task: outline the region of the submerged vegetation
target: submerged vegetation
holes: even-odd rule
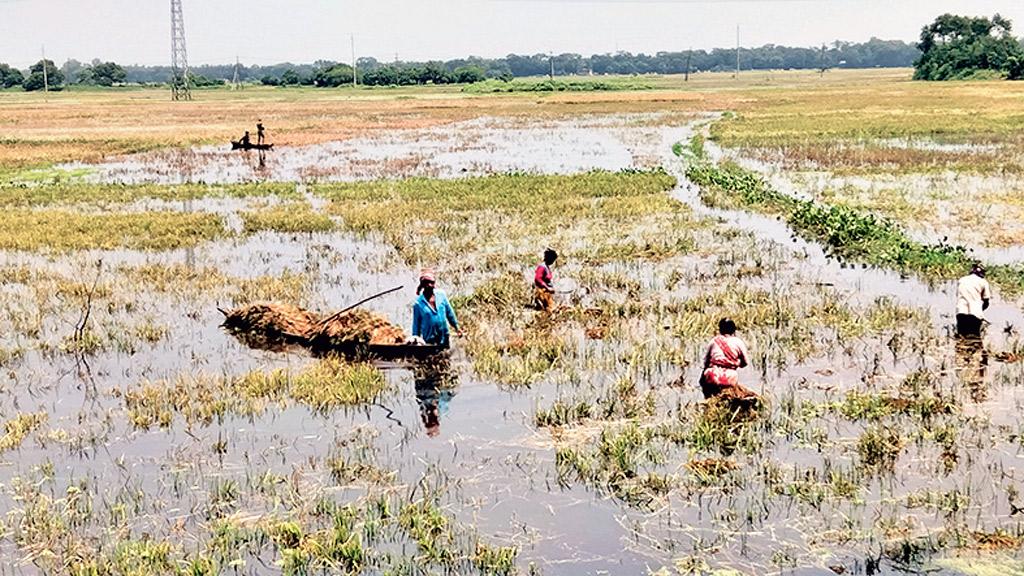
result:
[[[248,233],[267,230],[290,233],[330,232],[334,227],[334,222],[327,215],[313,211],[308,203],[293,203],[270,207],[255,211],[246,211],[241,213],[244,231]]]
[[[185,213],[165,211],[155,212],[91,214],[60,209],[34,210],[7,209],[4,216],[6,225],[0,232],[0,249],[31,251],[54,251],[58,252],[75,250],[124,248],[146,250],[165,250],[191,246],[225,235],[222,219],[215,214]]]
[[[475,238],[500,235],[508,241],[502,246],[490,246],[490,267],[500,270],[504,264],[528,265],[537,244],[555,242],[566,247],[566,258],[594,262],[623,256],[641,258],[653,253],[665,257],[688,251],[691,224],[688,208],[663,196],[675,183],[675,178],[660,170],[613,173],[598,171],[578,176],[546,176],[515,174],[453,180],[415,179],[345,184],[323,184],[314,191],[332,201],[329,210],[340,217],[348,229],[358,233],[379,235],[409,263],[443,261],[446,254],[479,251]],[[638,243],[632,236],[653,225],[661,226],[666,236],[657,239],[653,234]]]
[[[245,198],[275,196],[281,198],[298,198],[294,183],[248,183],[224,185],[190,183],[174,185],[136,184],[131,185],[115,184],[98,184],[82,181],[83,173],[77,177],[75,173],[64,170],[49,168],[8,173],[6,182],[0,177],[0,207],[37,207],[58,205],[91,205],[106,206],[147,200],[182,201],[216,198]]]
[[[270,372],[251,372],[235,379],[206,375],[182,376],[173,381],[146,382],[116,394],[123,396],[129,419],[136,428],[147,429],[154,426],[170,427],[176,414],[180,414],[189,425],[208,425],[229,415],[250,416],[264,411],[268,404],[288,399],[307,406],[316,412],[325,413],[341,407],[358,405],[372,401],[385,390],[386,382],[380,371],[367,364],[349,364],[337,359],[324,359],[294,373],[281,369]]]

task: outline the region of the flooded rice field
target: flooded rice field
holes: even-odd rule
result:
[[[1019,149],[1008,145],[947,143],[924,140],[879,140],[870,142],[878,157],[857,158],[868,166],[852,170],[840,152],[830,156],[826,151],[818,160],[792,163],[785,157],[786,149],[716,151],[721,155],[733,157],[746,166],[766,175],[776,188],[794,196],[847,205],[871,211],[898,222],[917,238],[927,242],[947,241],[972,248],[979,258],[1003,263],[1020,262],[1024,255],[1020,248],[1024,243],[1024,215],[1020,200],[1024,191],[1016,165],[1021,157]],[[899,156],[901,150],[941,154],[936,158],[926,156],[906,159]]]
[[[63,167],[69,171],[88,170],[87,180],[100,182],[177,184],[192,182],[223,184],[258,181],[341,181],[417,177],[447,178],[519,171],[549,174],[567,174],[595,169],[614,170],[657,165],[661,150],[650,149],[650,140],[661,131],[655,116],[638,115],[627,118],[620,117],[540,122],[491,118],[468,121],[430,129],[393,130],[372,136],[307,146],[282,147],[265,153],[231,151],[230,145],[166,150],[116,158],[98,165],[71,164]]]
[[[965,343],[951,338],[956,285],[837,260],[771,216],[705,206],[673,150],[718,117],[643,114],[541,122],[497,118],[268,153],[265,158],[208,148],[147,153],[89,166],[86,184],[294,182],[291,194],[78,204],[63,209],[96,214],[213,214],[223,230],[178,247],[8,251],[0,254],[0,408],[7,432],[0,440],[3,530],[1,574],[69,573],[708,574],[991,574],[1020,569],[1021,363],[1019,302],[996,291],[985,342]],[[405,288],[365,305],[408,329],[419,269],[434,268],[465,329],[447,360],[428,365],[339,363],[296,348],[253,349],[221,329],[221,308],[274,299],[326,313],[396,285]],[[735,318],[754,358],[740,379],[769,402],[753,415],[703,401],[697,382],[704,348],[723,316]],[[545,245],[562,253],[555,270],[559,309],[549,315],[527,309],[531,271]]]

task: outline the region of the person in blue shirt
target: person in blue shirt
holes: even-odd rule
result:
[[[462,332],[459,328],[457,317],[444,292],[435,289],[435,276],[430,270],[424,270],[420,278],[420,282],[417,291],[418,297],[413,306],[413,322],[412,333],[414,337],[420,337],[426,344],[439,345],[447,349],[450,345],[449,324],[455,331],[456,335],[462,336]]]

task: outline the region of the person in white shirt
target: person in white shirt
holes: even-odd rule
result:
[[[957,304],[956,311],[957,333],[960,337],[967,337],[980,338],[984,321],[985,321],[984,312],[989,306],[991,297],[991,288],[985,277],[985,268],[979,263],[975,263],[972,267],[971,273],[959,279],[957,290]]]

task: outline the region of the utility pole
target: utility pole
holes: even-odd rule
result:
[[[687,55],[685,75],[684,82],[688,82],[691,67],[692,51],[692,46],[688,51]]]
[[[357,86],[357,64],[355,48],[354,39],[354,34],[350,34],[351,47],[352,69],[353,73],[352,86],[355,87]]]
[[[826,69],[825,61],[826,59],[826,44],[823,42],[820,54],[820,74],[822,78]]]
[[[553,53],[549,52],[549,66],[550,64],[549,73],[549,79],[553,80],[554,74],[554,66]]]
[[[236,55],[236,64],[234,68],[234,71],[232,84],[234,90],[238,90],[241,88],[240,84],[239,71],[240,63],[238,55]]]
[[[48,67],[45,52],[45,44],[42,47],[42,62],[44,85],[44,101],[48,101]]]
[[[737,38],[736,47],[736,79],[739,80],[740,70],[740,28],[737,24],[736,33],[736,40]]]
[[[191,100],[190,82],[183,16],[181,0],[171,0],[172,71],[171,78],[172,100]]]

